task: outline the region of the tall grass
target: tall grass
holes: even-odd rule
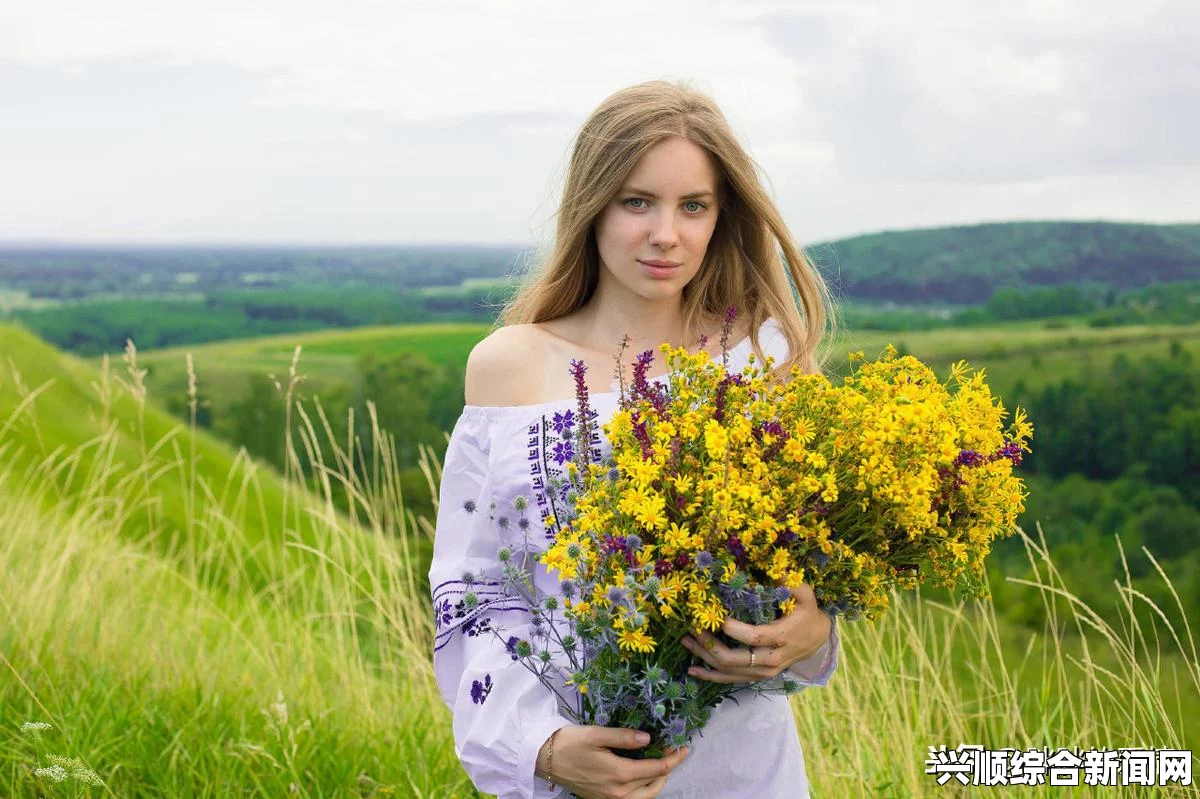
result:
[[[45,412],[58,387],[17,385],[15,363],[0,369],[0,386],[18,397],[0,417],[0,796],[340,796],[475,797],[454,755],[449,718],[436,689],[431,667],[432,617],[424,581],[433,524],[406,511],[392,442],[373,420],[372,461],[356,440],[336,441],[320,405],[295,402],[300,352],[279,389],[300,421],[301,435],[288,439],[282,504],[265,501],[263,469],[243,454],[232,460],[224,484],[214,484],[197,465],[214,444],[193,423],[152,437],[145,426],[149,405],[132,346],[119,380],[102,367],[93,384],[103,410],[96,435],[71,447],[53,446],[55,428],[70,423]],[[996,747],[1184,747],[1184,708],[1166,698],[1200,695],[1200,667],[1191,630],[1147,625],[1133,608],[1147,601],[1126,584],[1113,589],[1129,609],[1127,629],[1112,629],[1070,596],[1040,532],[1037,541],[1024,537],[1037,578],[1023,587],[1042,594],[1049,618],[1044,634],[1029,637],[1003,624],[989,602],[951,603],[902,596],[881,622],[844,624],[842,668],[827,689],[804,691],[793,699],[815,796],[827,797],[956,795],[955,782],[939,787],[923,768],[929,745],[975,743]],[[102,788],[46,776],[51,755],[78,759],[104,781]],[[1039,788],[1007,791],[1034,796],[1147,796],[1152,789]],[[435,453],[423,449],[422,462],[435,503],[442,470]],[[136,426],[134,457],[121,444],[126,426]],[[38,739],[20,728],[30,721],[51,725]],[[15,456],[33,441],[43,442],[36,458]],[[350,498],[348,514],[334,510],[338,495]],[[1200,795],[1194,786],[1173,795]]]

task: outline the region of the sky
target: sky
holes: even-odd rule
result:
[[[686,79],[715,99],[756,161],[798,242],[807,244],[880,231],[1029,219],[1198,222],[1200,206],[1200,3],[1114,0],[945,0],[794,2],[440,0],[430,3],[286,0],[3,0],[0,4],[0,242],[279,244],[527,243],[548,241],[573,137],[592,109],[618,88],[652,79]]]

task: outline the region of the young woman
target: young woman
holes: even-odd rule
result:
[[[564,500],[550,479],[564,476],[574,437],[575,382],[568,368],[574,358],[586,364],[591,405],[601,423],[618,407],[618,383],[609,382],[623,335],[632,338],[621,368],[629,375],[638,352],[655,350],[654,379],[666,378],[657,347],[665,342],[697,352],[705,335],[709,354],[720,359],[723,312],[732,304],[737,310],[728,368],[740,372],[750,352],[775,357],[777,375],[788,375],[793,364],[817,370],[816,348],[827,323],[828,294],[817,272],[794,242],[747,155],[712,99],[685,86],[656,81],[627,88],[608,97],[585,122],[574,145],[550,260],[502,313],[499,327],[470,353],[465,380],[466,405],[453,431],[445,458],[430,579],[436,620],[434,665],[442,696],[452,710],[456,751],[477,788],[507,798],[538,799],[572,793],[580,797],[803,797],[809,795],[804,760],[788,698],[739,690],[737,700],[722,702],[692,746],[657,759],[632,760],[612,751],[641,747],[635,730],[574,724],[558,713],[557,698],[516,657],[510,646],[532,632],[524,605],[503,595],[497,551],[502,545],[530,555],[544,549],[557,531],[548,518]],[[833,620],[817,607],[811,588],[803,586],[793,613],[761,628],[727,621],[724,632],[743,645],[728,647],[707,633],[689,644],[706,666],[692,670],[696,678],[737,684],[778,678],[785,670],[803,685],[826,685],[838,662],[838,637]],[[556,577],[530,559],[536,588],[558,595]],[[598,429],[592,434],[593,456],[608,457],[611,447]],[[461,599],[470,590],[480,601],[470,609]],[[578,696],[562,684],[560,694]]]

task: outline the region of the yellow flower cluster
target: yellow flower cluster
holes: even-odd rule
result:
[[[704,352],[694,354],[662,347],[674,370],[664,397],[627,396],[603,429],[611,442],[615,479],[602,467],[571,475],[578,491],[573,517],[541,559],[545,566],[585,588],[566,611],[577,622],[611,628],[621,652],[654,653],[660,641],[676,641],[687,627],[717,631],[731,611],[729,596],[758,590],[758,596],[772,598],[776,588],[811,584],[826,607],[870,618],[885,610],[890,587],[908,588],[924,581],[976,589],[992,540],[1011,533],[1026,498],[1022,481],[1012,473],[1033,432],[1019,408],[1007,427],[1004,407],[990,392],[983,375],[958,362],[944,384],[928,366],[889,347],[879,360],[868,362],[855,352],[852,372],[840,385],[793,369],[789,380],[769,382],[770,358],[761,370],[753,361],[741,375],[731,377]],[[794,598],[774,605],[790,613]]]

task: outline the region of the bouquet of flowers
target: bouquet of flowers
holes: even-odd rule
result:
[[[830,615],[875,618],[888,607],[888,591],[928,583],[950,587],[968,595],[984,596],[983,561],[994,539],[1011,533],[1025,498],[1022,481],[1011,472],[1027,449],[1032,429],[1020,408],[1006,426],[1004,408],[991,394],[982,373],[956,362],[945,384],[921,361],[888,348],[876,362],[851,354],[851,372],[839,386],[794,368],[788,381],[769,383],[770,357],[762,370],[754,361],[738,376],[707,356],[661,347],[673,369],[667,386],[646,380],[653,353],[639,355],[628,394],[622,374],[619,408],[603,428],[613,448],[605,463],[588,462],[591,413],[582,363],[573,361],[579,410],[575,459],[568,464],[569,506],[554,542],[537,559],[560,577],[561,597],[536,597],[509,549],[501,550],[505,591],[525,596],[533,614],[534,641],[508,639],[509,650],[551,686],[551,672],[580,695],[570,715],[579,723],[638,728],[651,732],[652,742],[636,756],[659,756],[667,745],[682,747],[703,727],[715,706],[740,686],[696,680],[686,674],[694,659],[680,642],[690,629],[717,631],[728,615],[747,623],[768,623],[790,612],[796,603],[791,590],[807,582]],[[755,689],[790,693],[799,687],[786,674]],[[722,342],[725,364],[733,308],[726,315]],[[567,663],[557,665],[548,648],[553,640]],[[568,623],[564,635],[553,622],[560,610]]]

